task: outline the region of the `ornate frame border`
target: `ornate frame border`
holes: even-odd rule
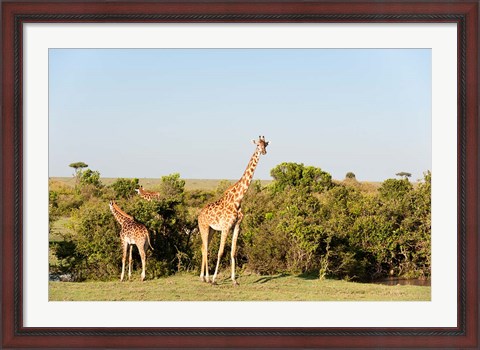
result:
[[[3,88],[2,133],[2,313],[3,347],[48,347],[52,346],[87,347],[125,346],[138,347],[252,347],[319,347],[358,346],[365,347],[382,346],[391,347],[406,346],[473,347],[478,345],[478,218],[478,13],[479,7],[476,1],[449,0],[438,3],[428,1],[401,3],[382,0],[378,2],[264,2],[260,3],[244,2],[238,3],[204,2],[165,2],[149,3],[127,2],[106,3],[92,2],[43,2],[27,3],[11,1],[2,3],[3,17],[2,84]],[[394,329],[364,328],[343,329],[339,328],[162,328],[134,329],[112,328],[23,328],[22,281],[22,198],[23,194],[22,143],[22,67],[23,23],[29,22],[288,22],[338,22],[342,23],[363,22],[452,22],[458,25],[458,164],[458,258],[458,326],[454,328],[398,328]]]

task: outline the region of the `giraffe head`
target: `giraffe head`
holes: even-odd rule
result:
[[[125,219],[125,217],[133,220],[133,217],[130,215],[126,213],[118,206],[116,202],[112,199],[109,203],[109,207],[112,212],[115,216],[115,213],[120,213]]]
[[[118,206],[115,201],[116,200],[111,199],[109,202],[109,207],[112,212],[118,211],[116,210],[118,207]]]
[[[253,143],[257,145],[257,149],[259,150],[262,155],[264,155],[267,153],[266,150],[267,145],[268,147],[269,141],[266,141],[264,136],[259,136],[258,140],[252,140]]]

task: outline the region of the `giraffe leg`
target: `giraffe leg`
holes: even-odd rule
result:
[[[121,280],[122,282],[124,278],[125,268],[126,256],[127,254],[128,244],[127,242],[123,242],[123,248],[122,265]]]
[[[132,263],[132,255],[133,245],[134,244],[130,245],[129,257],[128,274],[128,278],[130,281],[131,277]]]
[[[208,233],[206,249],[205,254],[205,264],[206,278],[206,282],[209,282],[210,280],[209,274],[208,255],[208,247],[210,246],[211,240],[213,237],[213,231],[208,226]]]
[[[208,282],[209,280],[208,263],[208,246],[210,239],[210,231],[209,226],[201,225],[199,225],[202,241],[202,258],[201,265],[200,280],[204,282]]]
[[[140,245],[138,246],[141,258],[142,264],[142,268],[141,279],[143,282],[145,278],[146,264],[146,256],[144,246],[140,246]]]
[[[215,284],[216,277],[218,272],[220,261],[223,254],[225,244],[229,230],[228,228],[227,230],[223,230],[221,234],[221,240],[219,249],[218,254],[216,267],[215,272],[212,279],[212,284]]]
[[[208,245],[206,242],[202,242],[202,253],[201,270],[200,277],[201,281],[206,282],[208,282],[208,264],[207,260],[208,252]]]
[[[231,257],[231,278],[233,282],[233,285],[238,285],[238,282],[236,281],[235,274],[235,266],[236,246],[240,228],[240,224],[243,218],[243,214],[239,211],[238,215],[238,219],[235,225],[232,238]]]

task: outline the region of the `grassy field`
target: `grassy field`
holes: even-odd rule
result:
[[[215,190],[222,181],[228,181],[234,184],[237,180],[229,179],[231,180],[213,179],[183,179],[185,182],[185,190],[202,190],[211,191]],[[377,190],[381,186],[381,182],[360,181],[352,180],[333,180],[337,183],[346,183],[357,187],[361,190],[369,192]],[[147,189],[152,190],[158,189],[161,182],[161,178],[139,178],[139,184]],[[76,186],[74,177],[51,177],[50,180],[59,182],[72,187]],[[105,178],[101,177],[101,182],[108,186],[115,182],[118,178]],[[260,180],[263,187],[269,184],[274,180]]]
[[[225,181],[220,179],[182,179],[185,180],[185,190],[206,190],[208,191],[216,189],[220,182]],[[161,182],[161,178],[139,178],[139,184],[145,187],[146,189],[153,190],[159,187]],[[75,179],[72,177],[51,177],[50,180],[60,182],[69,186],[74,187],[75,185]],[[108,186],[115,182],[118,178],[103,178],[102,176],[101,181],[102,183]],[[266,185],[272,182],[270,180],[261,180],[262,185]],[[234,184],[236,180],[225,180]]]
[[[391,285],[367,284],[333,280],[320,280],[312,276],[273,275],[275,276],[243,275],[238,279],[240,286],[234,287],[226,275],[219,277],[217,286],[200,282],[199,277],[190,273],[179,273],[173,276],[141,282],[138,275],[132,276],[132,281],[90,282],[50,282],[49,289],[49,301],[56,301],[427,301],[431,300],[431,287]]]

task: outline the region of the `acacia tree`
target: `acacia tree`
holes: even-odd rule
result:
[[[396,173],[396,175],[402,177],[406,179],[412,176],[411,173],[405,172],[398,172],[400,173]]]
[[[83,162],[76,162],[72,163],[68,166],[74,168],[75,172],[74,177],[75,177],[77,182],[81,179],[80,178],[82,171],[83,168],[87,168],[88,166],[89,165]]]

